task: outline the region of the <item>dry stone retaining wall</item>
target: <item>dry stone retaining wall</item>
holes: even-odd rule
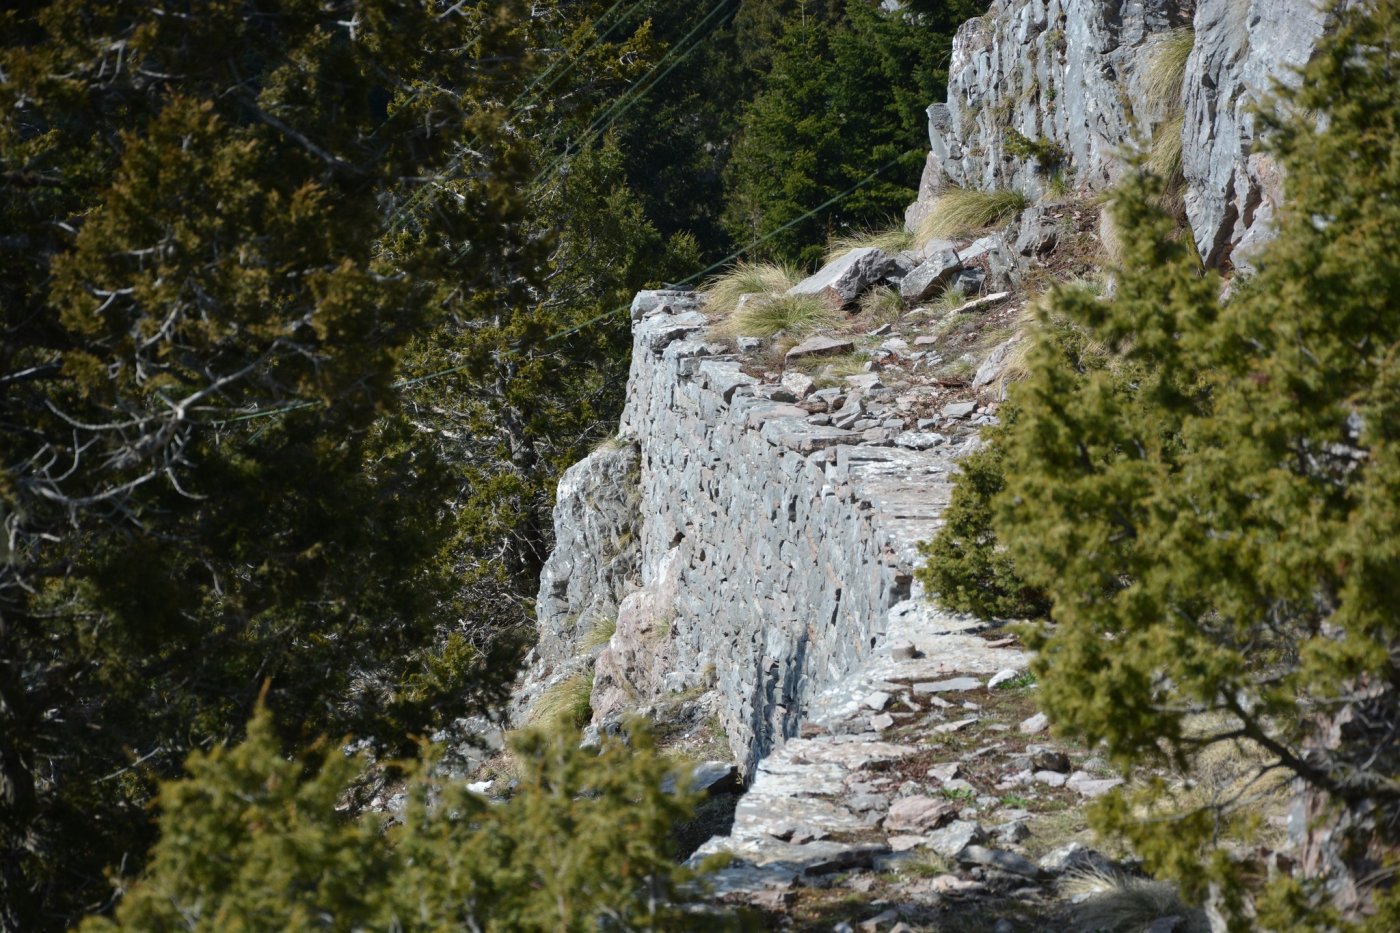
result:
[[[910,596],[917,543],[931,536],[949,491],[953,444],[934,451],[867,444],[861,433],[809,422],[807,412],[786,401],[762,397],[758,380],[741,372],[739,362],[704,337],[707,320],[691,295],[644,292],[637,300],[634,351],[621,437],[638,452],[640,488],[630,495],[639,517],[636,586],[616,603],[617,632],[595,660],[594,708],[597,723],[658,696],[690,690],[716,690],[718,714],[735,757],[749,770],[783,738],[795,734],[808,701],[881,648],[891,609]],[[555,513],[560,544],[545,571],[540,604],[541,640],[532,677],[542,683],[567,670],[578,647],[577,608],[606,603],[617,582],[596,562],[570,554],[567,549],[609,535],[583,525],[600,520],[578,501],[588,495],[610,503],[630,499],[627,492],[606,492],[577,478],[599,476],[603,452],[571,470]],[[633,482],[617,468],[617,483]]]

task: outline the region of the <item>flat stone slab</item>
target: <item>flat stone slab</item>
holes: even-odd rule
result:
[[[982,689],[982,682],[976,678],[970,677],[957,677],[945,680],[931,682],[915,683],[912,689],[915,694],[922,695],[944,692],[956,692],[976,690]]]
[[[1123,778],[1094,779],[1087,772],[1077,771],[1065,780],[1065,786],[1075,791],[1085,798],[1096,798],[1123,784]]]
[[[978,845],[969,845],[959,852],[956,857],[960,862],[985,866],[1036,880],[1041,872],[1038,866],[1024,857],[1010,851],[988,848]]]
[[[706,875],[704,881],[711,893],[720,898],[750,895],[771,891],[783,891],[795,885],[799,872],[780,864],[766,865],[755,865],[744,863],[735,863],[723,869]],[[703,858],[727,850],[705,851],[703,847],[686,863],[697,868]]]
[[[923,833],[933,830],[946,823],[955,816],[957,811],[955,806],[947,800],[923,796],[911,796],[898,799],[891,805],[884,823],[886,831],[898,833]]]
[[[668,305],[677,309],[694,310],[699,306],[699,296],[693,291],[687,290],[663,289],[659,290],[640,291],[635,295],[630,310],[631,320],[636,321]]]
[[[985,834],[981,826],[975,821],[963,820],[954,821],[928,835],[925,840],[925,845],[937,853],[947,858],[954,858],[968,846],[984,841]]]
[[[876,247],[863,247],[849,252],[825,266],[813,275],[803,280],[788,290],[787,295],[814,295],[823,297],[841,305],[851,304],[865,291],[885,277],[898,269],[898,260]]]
[[[746,423],[751,428],[759,428],[770,421],[781,419],[800,420],[804,422],[808,414],[805,410],[791,404],[778,402],[768,405],[762,405],[754,407],[747,412]]]
[[[759,384],[759,380],[742,372],[738,363],[725,361],[726,362],[706,361],[699,363],[698,371],[703,376],[705,387],[722,396],[726,402],[731,400],[736,389],[741,386],[751,386]]]
[[[869,868],[878,857],[890,851],[888,845],[871,843],[844,843],[822,840],[801,844],[795,844],[771,838],[761,840],[719,837],[708,841],[693,857],[728,852],[754,866],[778,866],[796,873],[818,875],[858,868]]]
[[[864,821],[849,810],[823,798],[795,796],[756,796],[750,793],[741,798],[736,808],[732,836],[736,839],[759,839],[765,837],[786,839],[805,826],[817,826],[828,833],[857,831],[865,827]]]
[[[855,348],[852,340],[841,338],[836,338],[824,335],[817,335],[808,338],[790,349],[785,355],[786,361],[793,361],[804,358],[825,355],[837,354],[849,352]]]
[[[919,749],[915,747],[878,741],[857,741],[842,743],[805,739],[790,740],[784,748],[784,753],[789,760],[797,764],[817,763],[822,764],[834,764],[851,771],[862,770],[895,761],[918,754]]]
[[[761,430],[761,435],[765,441],[776,446],[783,447],[804,455],[840,445],[858,443],[859,434],[836,427],[813,425],[806,420],[790,419],[776,419],[765,422]]]
[[[914,302],[922,301],[934,294],[943,284],[962,268],[962,263],[956,251],[950,248],[932,252],[927,259],[903,278],[900,284],[900,294],[905,301]]]

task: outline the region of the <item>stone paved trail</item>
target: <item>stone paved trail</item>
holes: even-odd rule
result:
[[[1017,899],[998,910],[1048,917],[1055,913],[1052,879],[1070,868],[1108,862],[1079,843],[1046,838],[1039,811],[1063,812],[1117,782],[1071,766],[1072,751],[1042,744],[1043,717],[1034,717],[1034,691],[1023,674],[1029,657],[1003,632],[983,632],[975,621],[939,611],[926,602],[909,600],[891,609],[886,643],[864,665],[813,699],[799,737],[790,739],[761,762],[737,808],[731,835],[708,840],[692,857],[692,865],[724,852],[730,863],[710,877],[716,901],[786,913],[804,891],[836,888],[863,896],[877,929],[930,922],[951,902],[1011,894]]]

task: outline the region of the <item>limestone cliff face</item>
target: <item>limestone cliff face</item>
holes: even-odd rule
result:
[[[806,702],[881,646],[892,609],[909,597],[917,543],[931,535],[949,489],[953,449],[929,451],[870,445],[857,432],[809,423],[808,412],[764,395],[724,348],[705,342],[707,320],[689,294],[642,293],[635,308],[634,352],[621,437],[639,457],[639,476],[629,478],[619,453],[599,453],[575,469],[559,492],[560,544],[544,574],[535,680],[546,681],[570,665],[580,606],[609,604],[613,582],[593,561],[565,553],[565,548],[586,540],[588,521],[621,528],[625,518],[588,519],[587,500],[630,501],[625,487],[636,481],[639,563],[635,587],[616,604],[616,632],[595,660],[594,722],[605,727],[623,710],[664,695],[701,690],[716,691],[720,720],[736,759],[750,769],[782,738],[794,734]],[[608,592],[603,599],[582,595],[600,582]],[[598,484],[578,482],[578,477],[598,477]]]
[[[857,380],[832,400],[830,417],[796,406],[792,393],[743,372],[740,361],[704,338],[708,322],[691,292],[642,292],[633,307],[634,351],[619,441],[567,471],[555,515],[558,545],[543,574],[539,599],[540,640],[518,699],[520,717],[547,686],[592,670],[594,727],[611,729],[623,713],[664,697],[706,695],[737,759],[748,772],[784,738],[795,735],[814,697],[883,650],[909,609],[917,543],[936,531],[957,456],[977,441],[972,435],[899,434],[930,420],[910,399]],[[1278,173],[1257,150],[1251,106],[1311,55],[1326,17],[1308,0],[995,0],[987,14],[962,26],[953,47],[948,101],[929,108],[931,149],[921,188],[906,220],[916,225],[945,187],[1015,188],[1032,203],[1008,228],[958,247],[963,265],[981,258],[992,287],[1015,281],[1054,242],[1065,213],[1049,204],[1051,187],[1083,193],[1106,190],[1122,175],[1127,153],[1180,116],[1185,212],[1203,256],[1214,266],[1241,265],[1266,232],[1281,189]],[[1168,37],[1191,43],[1180,98],[1151,101],[1145,91],[1147,64]],[[924,619],[920,631],[937,631],[940,621]]]
[[[1210,265],[1247,264],[1248,251],[1267,235],[1268,222],[1281,195],[1281,179],[1270,160],[1258,152],[1252,108],[1267,97],[1276,82],[1296,81],[1294,70],[1307,62],[1326,24],[1323,10],[1312,0],[994,0],[987,15],[964,24],[954,40],[947,102],[929,107],[930,151],[917,202],[909,208],[908,221],[916,225],[945,186],[1021,190],[1035,203],[1057,182],[1084,191],[1105,191],[1120,177],[1126,158],[1156,133],[1172,132],[1179,114],[1187,217],[1202,256]],[[1151,61],[1171,32],[1192,42],[1180,97],[1155,101],[1145,88]],[[1040,144],[1038,153],[1027,153],[1017,140]]]
[[[1296,83],[1296,70],[1307,63],[1325,28],[1325,15],[1316,0],[1200,0],[1194,15],[1195,43],[1187,65],[1183,96],[1183,166],[1187,183],[1186,210],[1199,250],[1208,264],[1217,267],[1228,260],[1238,267],[1247,267],[1250,253],[1269,236],[1270,220],[1282,197],[1282,178],[1270,157],[1256,150],[1257,135],[1252,109],[1267,98],[1275,82]]]

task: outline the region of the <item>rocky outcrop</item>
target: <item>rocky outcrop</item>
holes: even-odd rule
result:
[[[726,349],[704,339],[709,320],[691,304],[669,302],[641,315],[634,327],[635,345],[621,436],[636,444],[640,455],[640,587],[621,602],[614,639],[597,661],[594,695],[595,720],[604,725],[610,714],[662,691],[717,690],[721,723],[737,760],[749,770],[780,740],[795,733],[810,699],[872,654],[883,643],[891,609],[910,596],[917,543],[931,535],[949,488],[953,451],[868,445],[860,432],[813,422],[791,392],[767,386],[765,396]],[[862,390],[852,389],[835,400],[860,416]]]
[[[558,484],[556,507],[553,514],[556,545],[542,571],[537,610],[541,624],[538,654],[553,664],[577,655],[581,643],[600,621],[615,618],[619,604],[637,572],[640,477],[636,450],[631,444],[608,443],[566,471]]]
[[[1282,198],[1282,178],[1271,156],[1256,151],[1257,131],[1252,109],[1265,100],[1276,82],[1295,82],[1297,70],[1307,63],[1324,30],[1325,15],[1312,0],[1200,0],[1194,16],[1195,42],[1186,70],[1188,78],[1184,85],[1183,167],[1187,183],[1186,210],[1201,256],[1211,265],[1247,266],[1250,253],[1268,237],[1269,223]]]
[[[1142,111],[1141,71],[1152,36],[1185,20],[1184,5],[1172,0],[995,0],[988,13],[961,26],[953,43],[947,103],[929,107],[931,160],[926,188],[936,194],[940,180],[967,188],[1021,190],[1033,201],[1043,195],[1054,172],[1063,170],[1077,185],[1097,191],[1112,184],[1122,171],[1122,147],[1164,114]],[[1028,151],[1018,138],[1041,151]]]
[[[957,439],[937,433],[932,400],[917,409],[882,386],[876,373],[852,377],[850,388],[814,391],[811,381],[794,370],[782,386],[747,374],[727,347],[706,340],[709,321],[691,292],[643,292],[634,304],[634,352],[619,437],[565,472],[554,513],[557,545],[543,570],[538,601],[539,640],[517,697],[516,720],[524,722],[541,691],[592,669],[594,725],[612,729],[625,713],[666,698],[707,692],[736,761],[748,772],[776,744],[795,733],[811,698],[872,655],[885,639],[892,609],[911,596],[917,543],[931,536],[950,487],[952,463],[987,416],[956,412]],[[599,633],[612,629],[600,648]]]
[[[1257,152],[1257,134],[1251,108],[1266,98],[1276,81],[1288,82],[1308,60],[1325,26],[1325,16],[1314,0],[994,0],[988,13],[963,25],[953,42],[947,102],[929,107],[930,151],[916,201],[905,215],[911,229],[928,215],[940,192],[950,185],[981,189],[1015,189],[1035,202],[1058,190],[1103,191],[1117,182],[1129,156],[1158,133],[1172,131],[1180,114],[1185,211],[1204,260],[1216,268],[1247,263],[1247,254],[1268,236],[1269,222],[1281,193],[1281,180],[1271,159]],[[1193,41],[1180,96],[1157,100],[1148,90],[1150,62],[1169,35]],[[1021,233],[1018,228],[1006,237],[1013,243]]]

